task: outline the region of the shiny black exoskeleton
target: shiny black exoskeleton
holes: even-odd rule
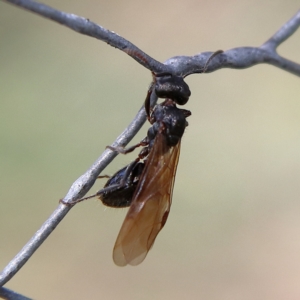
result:
[[[90,196],[64,204],[73,205],[77,203],[93,197],[99,197],[103,204],[112,207],[118,208],[130,206],[135,191],[144,170],[148,155],[153,147],[155,139],[158,133],[163,136],[166,146],[166,151],[171,148],[177,145],[181,138],[188,123],[185,119],[192,114],[187,110],[177,108],[176,104],[171,99],[167,99],[162,103],[156,105],[149,119],[149,120],[152,125],[148,130],[147,137],[137,144],[126,149],[119,147],[107,147],[124,154],[128,153],[140,146],[144,146],[136,160],[118,171],[106,182],[105,186],[94,195]]]
[[[183,79],[182,77],[174,75],[161,73],[162,74],[156,74],[155,77],[154,89],[156,94],[159,98],[168,98],[172,100],[177,104],[179,105],[183,105],[187,103],[191,94],[189,87]]]
[[[152,125],[149,129],[147,134],[147,138],[149,145],[148,147],[151,149],[157,133],[163,126],[164,134],[166,138],[168,147],[172,147],[175,146],[181,138],[188,123],[186,120],[187,117],[191,115],[191,112],[187,110],[177,108],[176,104],[170,99],[166,99],[162,104],[158,104],[153,111],[150,118],[150,122]]]
[[[158,98],[169,99],[173,101],[179,105],[183,105],[187,103],[191,94],[189,87],[183,79],[183,77],[175,75],[168,73],[162,73],[156,74],[152,73],[153,80],[148,90],[147,95],[145,101],[145,109],[149,122],[151,113],[150,101],[151,95],[154,91]]]
[[[144,168],[144,162],[135,161],[117,172],[108,180],[103,189],[97,192],[97,195],[103,203],[105,205],[118,208],[130,206],[133,196],[135,190],[138,183],[140,177]]]
[[[139,146],[145,146],[140,152],[139,157],[130,164],[117,172],[108,180],[103,189],[97,192],[96,194],[105,205],[118,208],[130,206],[137,185],[144,169],[145,164],[145,160],[152,148],[157,134],[160,132],[166,139],[167,149],[176,145],[180,140],[188,123],[185,119],[192,114],[187,110],[177,108],[176,104],[170,99],[166,99],[163,103],[156,105],[151,115],[150,122],[152,125],[149,129],[146,138],[136,145],[126,149],[117,147],[118,148],[107,147],[111,149],[125,154],[132,151]]]
[[[97,194],[105,205],[113,207],[125,207],[130,205],[134,191],[144,168],[145,162],[144,160],[150,152],[158,132],[161,130],[166,139],[166,143],[168,147],[174,147],[180,140],[188,123],[185,119],[192,114],[190,111],[183,109],[179,109],[173,101],[168,99],[162,103],[155,106],[150,118],[150,122],[152,125],[149,129],[146,138],[136,145],[126,149],[109,147],[110,149],[115,150],[124,154],[128,153],[140,146],[146,146],[140,151],[139,158],[127,166],[117,172],[108,180],[103,189],[98,192]]]

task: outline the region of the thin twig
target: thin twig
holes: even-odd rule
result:
[[[116,34],[84,18],[71,14],[58,11],[48,6],[29,0],[2,0],[34,12],[40,15],[64,25],[80,33],[97,38],[125,52],[132,57],[143,66],[156,73],[167,72],[178,75],[185,76],[196,73],[202,72],[206,61],[211,56],[213,52],[205,52],[192,56],[179,56],[171,58],[164,64],[158,62],[146,54],[130,42]],[[268,63],[294,74],[300,77],[300,65],[286,59],[278,55],[275,51],[279,44],[284,41],[293,34],[300,24],[300,10],[292,19],[282,26],[276,34],[260,47],[242,47],[229,50],[222,53],[214,57],[207,68],[207,72],[211,72],[223,68],[233,68],[240,69],[247,68],[260,63]],[[32,238],[2,272],[0,276],[0,285],[5,284],[26,262],[55,228],[68,212],[71,207],[60,204],[50,217],[35,234]],[[87,172],[75,181],[64,199],[66,202],[75,200],[83,197],[93,184],[100,173],[112,160],[117,154],[107,149],[97,160]],[[114,142],[113,146],[124,146],[131,140],[141,127],[146,120],[146,116],[143,107],[126,130]],[[154,103],[156,99],[153,92],[150,100]]]
[[[6,288],[2,287],[0,287],[0,297],[1,299],[10,300],[32,300],[32,298],[29,298],[15,292]]]
[[[298,29],[300,22],[300,9],[295,15],[278,30],[273,36],[262,45],[262,47],[268,48],[269,47],[274,49],[274,50],[282,43],[287,39]]]
[[[56,10],[46,5],[29,0],[1,0],[18,6],[59,23],[75,31],[85,35],[91,36],[107,43],[112,46],[125,52],[146,68],[155,73],[170,73],[183,76],[184,77],[191,74],[202,73],[204,64],[214,52],[205,52],[192,56],[177,56],[170,59],[164,64],[157,61],[145,53],[133,44],[119,35],[96,24],[85,18]],[[270,64],[300,77],[300,65],[284,58],[280,56],[276,53],[276,48],[284,41],[294,33],[300,25],[300,11],[285,24],[265,43],[259,47],[241,47],[228,50],[215,57],[209,65],[206,71],[208,73],[224,68],[242,69],[251,67],[257,64],[264,63]]]
[[[166,72],[170,71],[168,67],[152,58],[130,42],[116,33],[105,28],[85,18],[69,13],[62,12],[48,6],[47,5],[30,0],[1,0],[18,6],[42,16],[65,26],[79,33],[90,36],[105,42],[110,45],[125,52],[132,57],[143,66],[156,73]]]
[[[245,69],[261,63],[266,63],[282,69],[295,75],[300,77],[300,65],[281,56],[276,51],[277,47],[294,33],[300,27],[300,10],[286,23],[269,39],[265,43],[259,47],[239,47],[228,50],[215,56],[209,64],[205,72],[205,73],[209,73],[224,68]],[[181,75],[184,77],[193,74],[203,72],[203,66],[208,59],[214,52],[205,52],[191,56],[178,56],[170,58],[165,64],[170,65],[177,75]]]
[[[14,276],[52,232],[72,207],[61,204],[58,207],[22,249],[11,261],[5,268],[0,275],[0,287],[8,281]],[[70,202],[79,199],[84,196],[93,185],[99,175],[103,170],[117,155],[117,153],[110,150],[105,150],[103,153],[89,169],[86,173],[79,177],[72,185],[64,199],[65,202]],[[115,141],[111,146],[126,146],[136,134],[145,122],[146,120],[146,114],[143,106],[132,122]],[[154,104],[157,99],[154,93],[151,96],[151,103]]]

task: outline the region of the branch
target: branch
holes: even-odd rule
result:
[[[106,42],[110,45],[123,51],[129,55],[142,65],[155,73],[165,73],[175,74],[184,77],[195,73],[199,73],[203,72],[203,67],[213,52],[205,52],[192,56],[179,56],[171,58],[164,64],[162,64],[150,57],[130,42],[116,34],[84,18],[71,14],[58,11],[48,6],[29,0],[1,0],[21,7],[64,25],[80,33],[91,36]],[[299,12],[289,21],[271,38],[261,46],[257,48],[253,47],[242,47],[229,50],[222,53],[214,57],[207,67],[206,72],[211,72],[223,68],[230,68],[241,69],[250,67],[260,63],[267,63],[273,65],[300,77],[300,65],[286,59],[280,56],[276,53],[276,48],[297,30],[300,24],[300,12]],[[68,212],[71,208],[64,205],[60,204],[50,217],[16,256],[3,271],[0,276],[0,285],[5,284],[8,280],[12,278],[51,233]],[[111,162],[116,155],[116,153],[106,149],[89,170],[75,181],[64,199],[65,203],[79,199],[89,190],[102,170]],[[112,146],[124,146],[131,140],[141,127],[147,118],[143,107],[132,122],[116,140]],[[157,98],[153,92],[151,98],[151,102],[155,103]]]
[[[1,287],[0,290],[0,295],[1,299],[10,300],[31,300],[31,298],[29,298],[17,293],[6,288]]]
[[[133,44],[116,33],[108,30],[97,24],[92,22],[88,19],[68,13],[62,12],[43,4],[29,0],[1,0],[23,8],[63,25],[79,33],[101,40],[114,47],[123,51],[132,57],[143,66],[156,73],[166,72],[170,71],[168,67],[150,57]]]
[[[224,68],[245,69],[261,63],[266,63],[282,69],[291,73],[297,76],[300,76],[300,65],[285,58],[277,54],[276,50],[278,46],[291,36],[296,31],[300,25],[300,10],[285,24],[269,39],[265,43],[259,47],[240,47],[228,50],[214,57],[207,67],[205,73],[209,73]],[[203,66],[207,60],[212,54],[214,52],[205,52],[192,56],[179,56],[171,58],[165,63],[170,65],[183,76],[187,76],[193,74],[203,72]]]
[[[5,268],[0,275],[0,287],[8,281],[15,275],[52,232],[69,211],[73,207],[60,204],[58,207],[29,241],[13,259]],[[111,161],[117,156],[117,152],[106,149],[103,153],[87,171],[87,172],[78,178],[72,185],[64,199],[64,202],[70,202],[82,198],[89,190],[92,187],[98,176]],[[112,145],[113,147],[122,146],[122,147],[127,145],[140,129],[146,120],[146,114],[143,106],[130,124],[119,136]],[[151,98],[151,103],[154,104],[157,100],[157,98],[153,92]]]
[[[1,0],[18,6],[59,23],[79,33],[93,37],[105,42],[112,46],[121,50],[129,55],[139,63],[154,73],[169,73],[177,75],[186,76],[197,73],[202,73],[205,63],[213,52],[205,52],[192,56],[179,56],[171,58],[164,64],[157,61],[145,53],[133,44],[117,34],[98,25],[85,18],[56,10],[46,5],[29,0]],[[300,77],[300,65],[277,55],[276,48],[296,31],[300,24],[300,10],[298,13],[294,16],[275,33],[269,40],[259,47],[240,47],[225,51],[221,54],[216,56],[209,65],[206,71],[208,73],[224,68],[242,69],[251,67],[257,64],[264,63],[270,64]]]

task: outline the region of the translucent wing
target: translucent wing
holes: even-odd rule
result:
[[[138,265],[144,260],[148,252],[151,248],[159,231],[163,228],[167,219],[170,209],[171,204],[173,187],[180,151],[180,142],[174,147],[167,146],[165,135],[160,132],[157,135],[151,150],[144,169],[135,192],[132,203],[125,218],[116,241],[113,252],[113,259],[116,265],[120,266],[124,266],[128,264],[133,265]]]

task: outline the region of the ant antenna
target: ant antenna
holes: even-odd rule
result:
[[[213,58],[219,54],[225,52],[222,50],[218,50],[216,51],[212,54],[211,55],[206,62],[203,68],[202,74],[203,73],[205,73],[207,69],[209,64]]]

